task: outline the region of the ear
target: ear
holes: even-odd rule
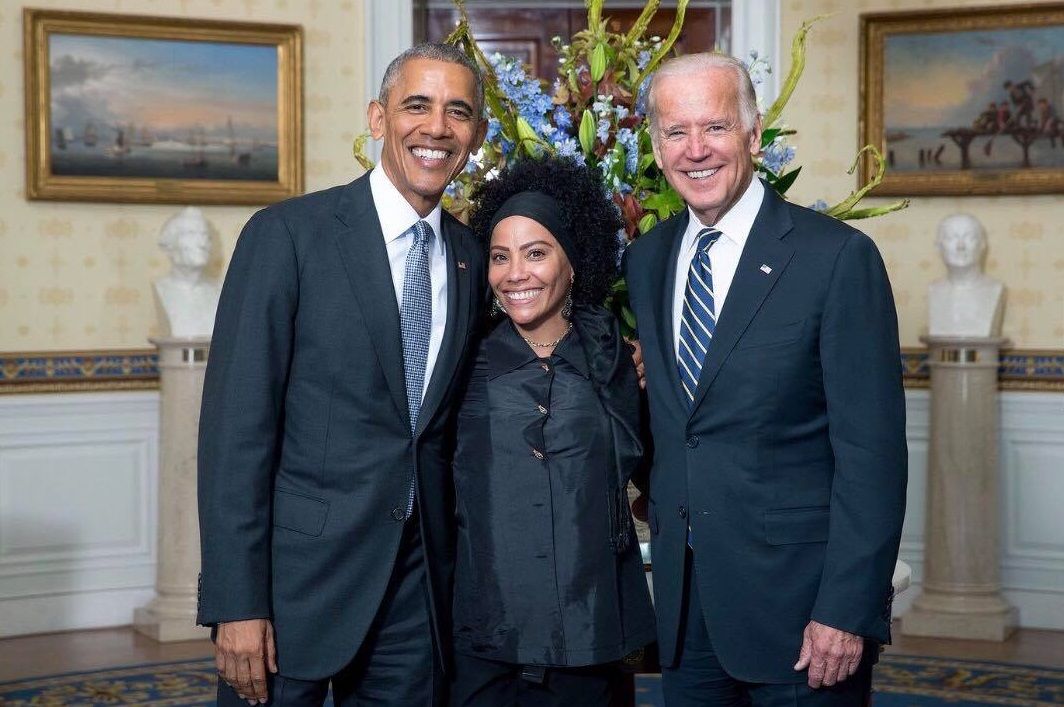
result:
[[[485,139],[488,126],[488,121],[486,118],[482,118],[479,122],[470,151],[471,155],[477,153]]]
[[[367,111],[367,120],[370,130],[372,138],[376,140],[381,140],[384,136],[385,112],[385,106],[378,100],[374,99],[369,104]]]
[[[751,155],[755,156],[759,154],[761,150],[761,145],[762,129],[763,129],[761,116],[759,114],[755,121],[755,123],[751,132],[749,148]]]

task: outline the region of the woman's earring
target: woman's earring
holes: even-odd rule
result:
[[[497,296],[495,296],[492,303],[490,312],[493,317],[497,317],[502,316],[506,314],[505,310]]]
[[[571,319],[573,308],[572,287],[568,290],[561,312],[562,317],[567,320]]]

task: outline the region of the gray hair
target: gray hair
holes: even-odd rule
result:
[[[713,69],[724,69],[734,72],[740,117],[744,130],[752,131],[758,118],[757,100],[756,93],[746,67],[739,60],[727,55],[715,52],[707,52],[679,56],[665,62],[652,74],[647,90],[647,114],[650,122],[652,135],[656,140],[656,125],[657,109],[656,88],[660,77],[689,75]]]
[[[463,66],[471,72],[475,81],[476,103],[474,108],[479,116],[482,112],[484,104],[484,87],[482,74],[476,63],[460,47],[444,43],[426,43],[417,44],[404,51],[389,64],[385,72],[380,89],[378,99],[382,104],[386,103],[390,91],[394,86],[404,65],[410,60],[423,59],[446,62]]]

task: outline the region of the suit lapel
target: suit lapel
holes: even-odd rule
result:
[[[685,208],[658,251],[658,258],[665,258],[651,272],[664,273],[664,286],[657,288],[659,296],[655,311],[659,344],[658,348],[668,379],[668,386],[672,390],[674,401],[678,403],[682,411],[686,412],[689,406],[683,395],[678,372],[674,342],[675,334],[673,319],[673,306],[675,278],[677,277],[677,261],[684,234],[689,223],[689,212]]]
[[[369,338],[376,351],[379,364],[398,412],[409,428],[409,416],[405,388],[399,308],[396,298],[383,234],[373,201],[368,172],[347,186],[339,201],[336,215],[344,226],[335,236],[347,276],[369,331]]]
[[[691,409],[693,413],[699,406],[727,358],[793,256],[794,248],[780,239],[793,227],[783,201],[772,188],[766,185],[764,199],[740,258],[699,377],[699,383]],[[763,264],[771,270],[766,273],[762,268]]]
[[[443,340],[419,414],[414,437],[421,434],[436,412],[453,378],[460,356],[469,322],[469,306],[472,282],[468,265],[470,259],[463,242],[449,225],[449,216],[444,213],[441,223],[446,249],[448,272],[448,292],[446,325]],[[459,262],[463,263],[462,267],[457,266]]]

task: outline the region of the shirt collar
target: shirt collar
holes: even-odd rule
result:
[[[741,249],[745,244],[764,198],[764,186],[756,176],[752,176],[749,184],[738,201],[714,224],[702,224],[692,209],[688,206],[689,222],[683,245],[692,245],[699,231],[710,226],[720,230],[723,236],[735,244]]]
[[[488,368],[488,378],[492,379],[523,367],[539,358],[533,350],[520,335],[509,319],[499,323],[485,340]],[[590,376],[585,354],[575,327],[555,348],[551,356],[563,359],[586,378]]]
[[[374,168],[369,177],[371,192],[380,223],[385,243],[390,243],[406,234],[412,227],[421,218],[410,204],[396,188],[382,168]],[[432,228],[435,235],[435,244],[438,249],[441,237],[442,208],[439,203],[424,219]]]

